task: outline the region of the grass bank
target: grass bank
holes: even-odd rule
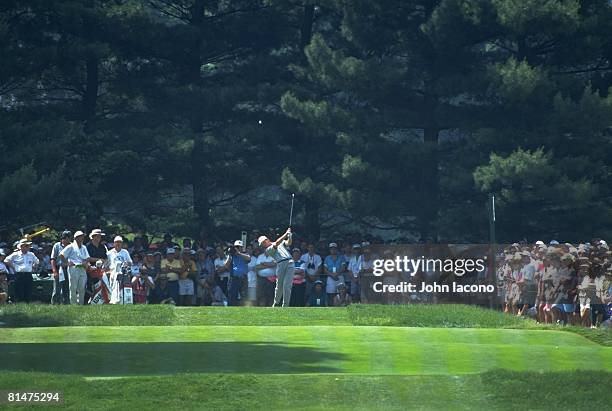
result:
[[[474,306],[447,304],[441,305],[353,305],[346,308],[298,308],[276,309],[265,307],[177,307],[161,305],[107,306],[54,306],[38,304],[3,306],[0,310],[0,326],[9,327],[100,326],[125,326],[216,325],[249,326],[275,325],[282,326],[328,325],[387,326],[451,328],[551,329],[568,331],[576,333],[605,346],[612,346],[612,331],[603,329],[594,330],[577,327],[542,326],[529,319],[519,318],[489,309]]]

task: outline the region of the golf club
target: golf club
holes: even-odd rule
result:
[[[289,227],[291,227],[292,223],[292,218],[294,203],[294,197],[295,197],[294,193],[292,193],[291,204],[290,212],[289,223]]]

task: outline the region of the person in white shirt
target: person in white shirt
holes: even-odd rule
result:
[[[255,267],[254,267],[257,274],[257,306],[272,306],[274,299],[274,293],[276,282],[276,264],[275,260],[264,252],[262,252],[257,257]]]
[[[123,240],[121,236],[115,236],[113,244],[113,248],[107,252],[108,260],[107,264],[110,271],[111,298],[110,303],[113,304],[121,303],[120,296],[120,290],[119,275],[122,274],[122,266],[125,264],[131,268],[132,260],[128,251],[123,246]],[[129,282],[129,279],[124,279],[124,281]]]
[[[217,284],[222,290],[225,295],[229,294],[227,288],[229,280],[230,272],[224,268],[227,260],[227,257],[222,247],[217,247],[216,252],[216,257],[214,261],[215,271],[218,278]]]
[[[314,287],[314,284],[316,280],[320,279],[321,269],[323,261],[320,255],[317,254],[315,248],[314,244],[309,243],[307,247],[308,251],[306,254],[302,255],[301,260],[305,262],[306,266],[306,299],[307,301]]]
[[[74,233],[74,241],[63,249],[59,255],[61,260],[67,262],[69,279],[70,299],[70,304],[75,304],[84,305],[85,289],[87,278],[86,267],[89,262],[90,258],[87,248],[83,244],[84,238],[84,234],[81,230]]]
[[[351,277],[349,294],[353,300],[359,300],[360,295],[359,274],[361,270],[363,263],[363,256],[361,252],[361,244],[356,243],[352,247],[353,252],[349,259],[348,266],[348,276]]]
[[[51,264],[54,282],[51,304],[69,304],[69,281],[67,265],[65,263],[61,265],[59,255],[63,249],[71,243],[72,233],[66,230],[62,232],[61,239],[53,245],[51,253]]]
[[[255,269],[260,253],[260,249],[254,246],[250,252],[247,246],[247,254],[252,255],[252,257],[247,266],[248,270],[247,277],[248,284],[247,295],[247,305],[252,306],[256,304],[257,296],[257,273]]]
[[[25,239],[21,239],[17,245],[18,250],[10,254],[4,261],[7,266],[13,269],[16,274],[15,291],[15,298],[16,302],[29,302],[31,297],[33,279],[32,278],[32,274],[38,265],[39,264],[39,260],[30,250],[31,243]]]

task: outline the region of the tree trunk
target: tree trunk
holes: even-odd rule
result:
[[[206,164],[207,152],[202,128],[203,120],[197,111],[191,114],[190,127],[194,134],[194,142],[191,159],[192,177],[193,201],[194,211],[198,218],[198,233],[205,232],[209,233],[212,224],[210,214],[210,201],[208,189],[208,180]],[[193,44],[193,49],[191,55],[191,60],[188,66],[188,74],[189,80],[194,86],[198,86],[200,81],[201,55],[201,49],[203,38],[203,30],[205,7],[206,3],[205,0],[196,0],[193,4],[191,10],[191,19],[190,23],[198,29],[198,35]]]
[[[194,211],[198,218],[198,232],[210,232],[211,223],[210,212],[209,196],[207,184],[208,182],[206,164],[206,151],[204,137],[200,131],[196,135],[192,152],[191,162],[192,164],[192,179],[193,197]]]
[[[314,12],[315,8],[314,4],[308,4],[304,6],[304,10],[300,35],[300,45],[302,50],[309,44],[312,36],[312,27],[314,20]]]
[[[424,165],[423,174],[421,182],[420,199],[421,205],[418,225],[421,237],[424,240],[430,238],[437,241],[437,223],[439,207],[439,173],[438,168],[439,164],[438,145],[439,129],[435,127],[427,127],[424,131],[424,142],[427,153],[427,160]]]
[[[91,56],[86,59],[86,78],[85,91],[83,95],[81,110],[83,120],[87,121],[91,119],[95,116],[96,110],[99,87],[99,77],[98,60],[95,56]]]

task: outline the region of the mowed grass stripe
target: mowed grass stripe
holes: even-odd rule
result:
[[[67,373],[90,375],[141,375],[179,372],[274,373],[356,373],[387,375],[467,374],[497,368],[521,371],[571,370],[576,368],[610,370],[612,366],[612,348],[599,346],[576,335],[543,331],[515,330],[398,328],[382,327],[270,327],[210,326],[205,327],[69,327],[65,328],[5,329],[0,338],[7,360],[0,368],[11,370],[22,369],[44,371],[63,370]],[[491,334],[508,334],[497,338],[502,344],[491,344]],[[565,344],[560,346],[555,334],[563,335]],[[526,334],[518,338],[517,331]],[[133,367],[140,362],[142,367]]]

